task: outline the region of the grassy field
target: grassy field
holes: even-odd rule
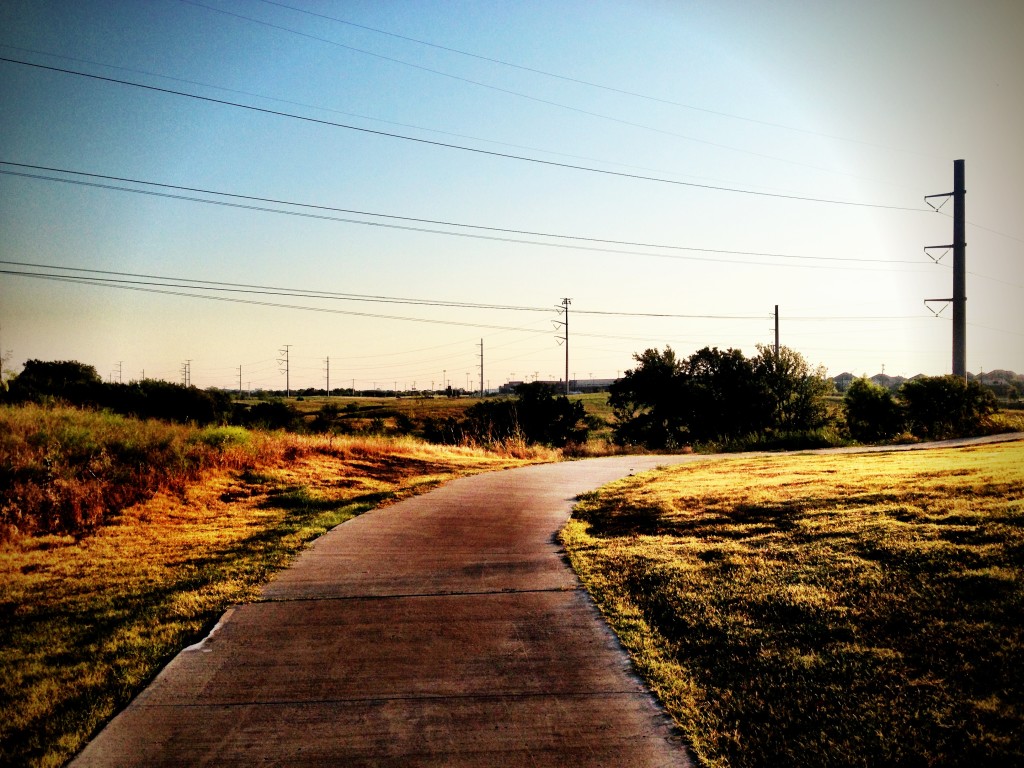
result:
[[[0,409],[0,466],[6,482],[0,487],[0,509],[27,529],[27,503],[40,501],[26,491],[26,477],[43,492],[96,513],[72,532],[47,533],[43,523],[30,536],[9,521],[0,549],[0,765],[56,766],[75,753],[98,727],[132,698],[179,649],[201,637],[228,606],[254,598],[262,584],[311,540],[354,515],[465,474],[557,458],[557,453],[540,448],[517,458],[463,448],[432,446],[409,439],[315,437],[176,427],[66,409]],[[139,479],[130,503],[115,514],[101,505],[126,498],[104,493],[105,486]]]
[[[795,455],[732,459],[682,466],[622,481],[584,500],[561,535],[576,568],[648,681],[681,727],[702,765],[721,767],[780,765],[821,766],[1024,766],[1024,443],[952,450],[833,456]]]

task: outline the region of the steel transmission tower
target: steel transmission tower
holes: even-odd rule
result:
[[[953,252],[953,295],[949,299],[925,299],[926,306],[931,302],[943,302],[952,305],[953,311],[952,334],[952,372],[955,377],[966,378],[967,373],[966,358],[966,276],[965,257],[966,253],[965,218],[965,164],[963,159],[954,160],[954,188],[952,192],[925,196],[925,200],[937,213],[944,204],[934,205],[929,200],[936,198],[953,198],[953,243],[946,245],[928,246],[923,250],[931,256],[930,249],[945,249],[938,258],[932,257],[937,263],[951,248]]]

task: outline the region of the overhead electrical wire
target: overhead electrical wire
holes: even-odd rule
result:
[[[143,284],[134,284],[129,281],[119,281],[94,277],[23,272],[0,269],[0,274],[16,275],[52,281],[108,287],[134,291],[265,307],[301,310],[322,313],[443,325],[506,331],[523,331],[523,328],[448,320],[379,314],[305,305],[286,304],[233,297],[165,290]],[[196,288],[188,286],[179,286],[183,288]]]
[[[493,57],[482,55],[365,25],[271,0],[259,0],[264,3],[314,17],[440,50],[559,80],[666,105],[674,106],[693,111],[779,129],[893,151],[903,151],[875,143],[811,130],[784,124],[712,109],[594,82],[524,65]]]
[[[677,138],[682,140],[818,171],[863,180],[869,180],[852,174],[742,148],[675,132],[550,100],[417,64],[332,40],[234,12],[206,5],[195,0],[179,0],[184,3],[274,29],[341,48],[346,50],[473,85],[534,102],[622,125]]]
[[[137,284],[188,288],[194,290],[220,291],[305,298],[401,304],[436,307],[541,312],[550,313],[550,309],[546,307],[535,307],[405,298],[375,295],[356,294],[305,289],[294,289],[270,286],[152,275],[146,274],[51,265],[5,260],[0,260],[0,264],[13,266],[83,273],[90,279],[111,282],[127,282],[129,278],[138,279]],[[35,273],[4,271],[8,274],[24,274],[30,276],[42,276]]]
[[[372,212],[270,198],[57,168],[18,163],[0,160],[0,165],[5,165],[157,187],[314,210],[339,212],[402,221],[414,222],[500,233],[519,234],[578,242],[611,244],[679,251],[774,258],[806,262],[821,262],[923,265],[921,260],[878,259],[859,257],[815,256],[709,248],[616,240],[586,236],[530,231]],[[736,264],[758,265],[764,262],[681,255],[656,252],[613,249],[553,242],[542,242],[502,236],[447,231],[285,210],[99,183],[0,169],[0,175],[6,175],[201,203],[248,210],[383,228],[545,247],[553,247],[592,252]],[[837,269],[804,263],[773,265],[792,267]]]
[[[220,86],[206,82],[176,77],[146,70],[115,65],[94,60],[68,56],[51,52],[0,43],[0,47],[27,53],[96,66],[202,87],[224,92],[250,96],[264,100],[297,106],[395,126],[501,146],[527,150],[560,157],[564,157],[626,168],[656,172],[663,172],[651,167],[598,158],[491,139],[360,114],[315,104],[276,97],[250,91]],[[675,173],[676,176],[728,183],[714,177]],[[779,189],[758,184],[763,189]]]
[[[205,298],[213,298],[241,303],[399,320],[468,326],[508,331],[521,331],[526,327],[517,328],[451,321],[365,313],[303,305],[286,305],[231,297],[213,296],[214,292],[299,298],[366,302],[497,311],[523,311],[552,314],[560,307],[537,307],[367,295],[206,280],[160,276],[137,273],[0,260],[0,264],[37,270],[50,270],[62,273],[0,269],[0,274],[45,279],[72,281],[89,284],[159,293],[169,293],[159,289],[168,288],[206,292],[201,294],[173,293],[169,294]],[[768,314],[742,315],[591,310],[573,308],[573,314],[602,316],[724,321],[763,321]],[[890,316],[787,316],[786,321],[868,321],[917,319],[917,315]],[[609,338],[633,338],[582,333],[578,334]]]
[[[500,152],[373,129],[221,99],[110,77],[4,57],[0,57],[0,62],[13,64],[137,88],[245,110],[373,135],[489,156],[613,177],[630,179],[690,188],[777,199],[852,207],[917,212],[932,212],[928,208],[889,205],[769,192],[733,187],[704,184],[604,169]]]
[[[541,232],[404,216],[270,198],[122,177],[0,160],[0,165],[5,165],[130,183],[310,209],[351,213],[364,216],[504,233],[527,235],[572,241],[629,245],[638,247],[717,254],[754,256],[811,262],[924,265],[922,260],[818,256],[722,249],[617,240],[588,236]],[[634,251],[533,241],[515,238],[446,231],[290,211],[152,191],[0,169],[0,174],[187,201],[248,210],[408,231],[545,247],[552,247],[592,252],[732,264],[764,265],[757,261],[679,255],[645,251]],[[784,263],[771,266],[830,269],[839,270],[852,268],[832,267],[801,263]],[[970,275],[1013,287],[1023,287],[1005,280],[969,270]]]

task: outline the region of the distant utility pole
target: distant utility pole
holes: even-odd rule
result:
[[[283,348],[278,352],[284,356],[278,359],[277,362],[284,365],[284,372],[286,376],[286,397],[290,397],[290,345],[283,345]]]
[[[951,248],[953,252],[953,296],[947,299],[926,299],[924,303],[938,302],[951,303],[953,308],[952,337],[952,372],[955,377],[966,378],[967,373],[966,358],[966,277],[965,258],[966,254],[965,223],[965,164],[963,159],[954,160],[954,188],[952,192],[925,196],[926,201],[937,213],[945,203],[934,205],[929,200],[936,198],[953,198],[953,243],[947,245],[927,246],[924,250],[937,263]],[[931,256],[930,249],[945,249],[938,258]]]
[[[242,365],[240,364],[238,368],[239,374],[239,382],[238,386],[239,390],[239,397],[241,397],[243,393],[242,376]]]
[[[571,298],[563,298],[559,309],[564,315],[564,319],[559,321],[552,321],[556,328],[561,327],[565,335],[556,337],[559,344],[564,344],[565,348],[565,395],[568,395],[570,390],[569,379],[569,332],[568,315],[571,302]]]
[[[119,376],[118,381],[119,383],[123,383],[123,361],[118,361],[118,372]]]
[[[182,365],[183,386],[187,387],[191,385],[191,360],[186,360]]]
[[[330,397],[330,359],[328,355],[325,360],[326,368],[326,395],[329,400]]]
[[[484,345],[482,337],[480,340],[480,351],[479,355],[480,361],[480,397],[484,398],[485,394],[484,383]]]
[[[779,305],[774,305],[774,353],[777,359],[779,355],[780,344],[779,321]]]

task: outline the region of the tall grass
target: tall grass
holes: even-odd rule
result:
[[[96,527],[126,507],[148,498],[160,490],[180,491],[209,468],[246,466],[269,460],[268,453],[278,453],[281,449],[269,441],[257,439],[243,430],[231,428],[198,428],[132,419],[108,413],[62,407],[49,408],[36,405],[0,406],[0,540],[39,533],[80,534]]]
[[[108,413],[62,407],[25,406],[0,406],[0,540],[41,533],[81,535],[110,520],[122,510],[163,491],[180,493],[211,469],[253,469],[312,454],[332,455],[339,458],[392,456],[414,457],[418,453],[439,454],[413,438],[314,436],[251,431],[236,427],[195,427],[140,420]],[[488,453],[494,457],[554,461],[559,455],[547,449],[521,445],[497,445]],[[478,446],[464,446],[464,456],[481,456]],[[448,456],[458,456],[459,448],[448,448]]]
[[[409,438],[302,436],[227,428],[193,429],[68,409],[31,408],[0,408],[3,483],[0,489],[7,535],[0,548],[0,765],[57,766],[74,754],[103,722],[129,701],[178,650],[200,637],[229,605],[254,598],[262,584],[309,541],[352,516],[465,474],[554,458],[550,451],[536,451],[521,459],[465,447],[434,446]]]

